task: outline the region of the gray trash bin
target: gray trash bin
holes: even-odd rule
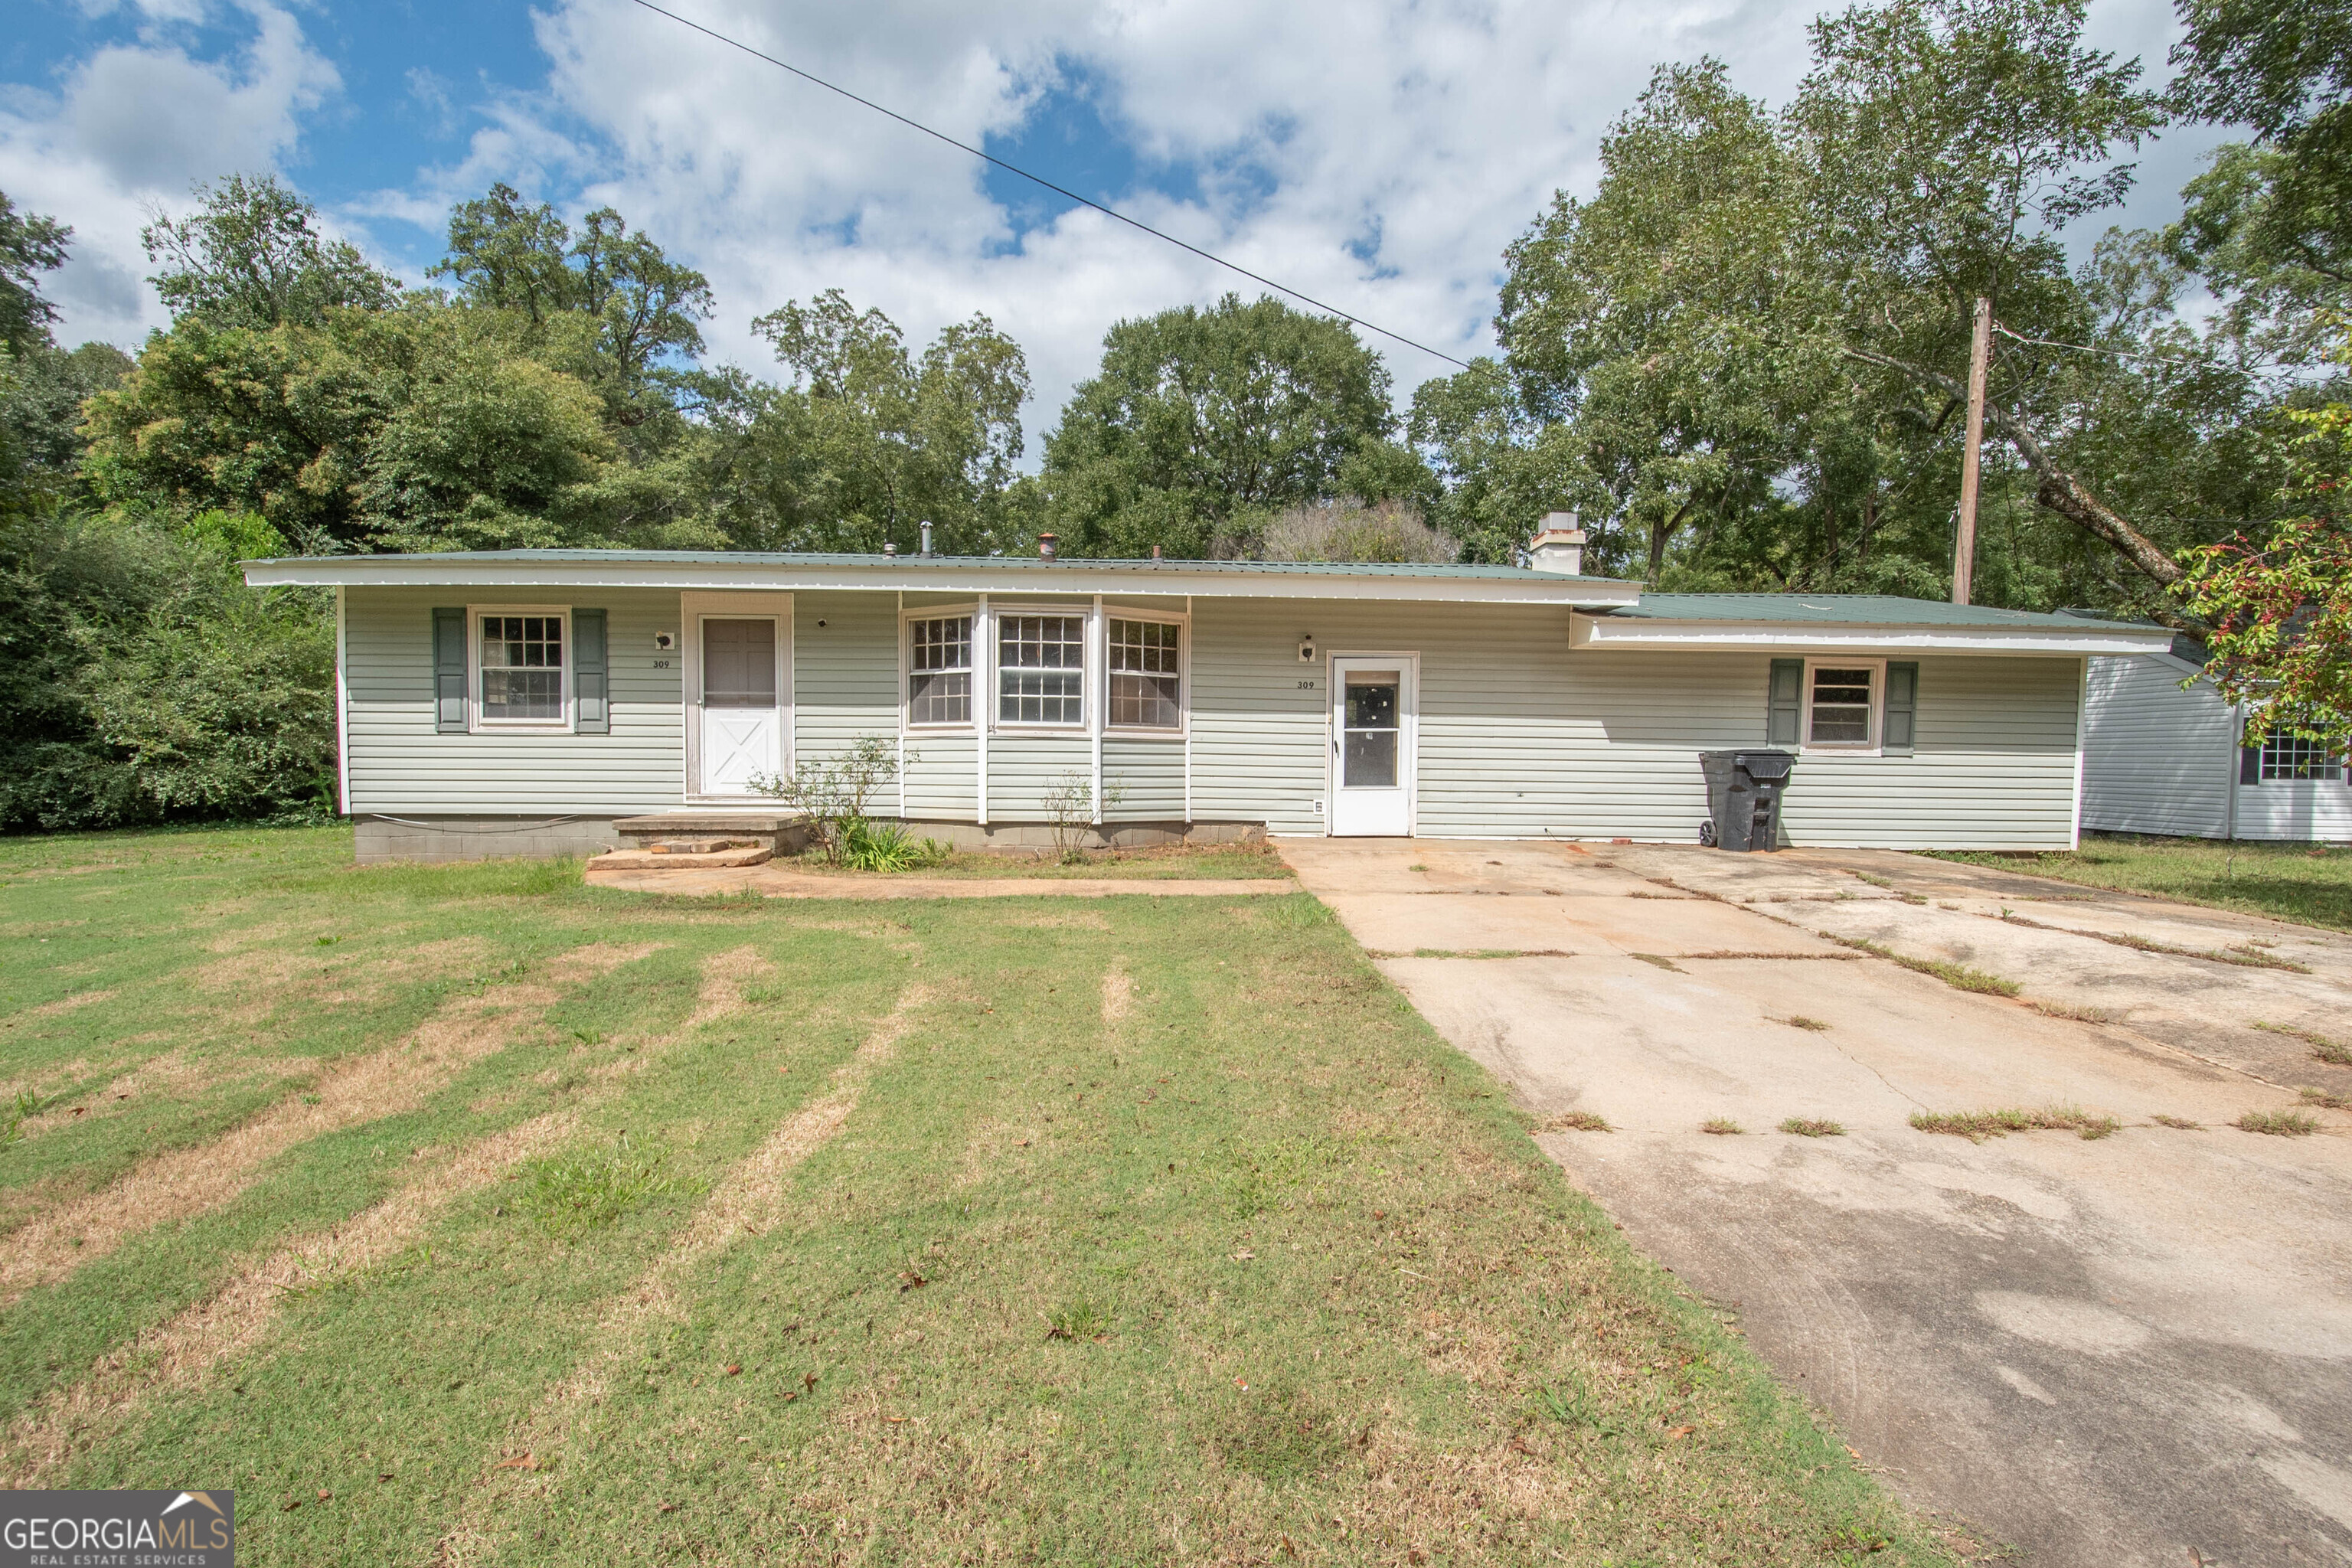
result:
[[[1701,828],[1701,843],[1729,850],[1745,851],[1779,848],[1780,801],[1792,773],[1795,754],[1775,750],[1702,752],[1700,760],[1712,816]]]

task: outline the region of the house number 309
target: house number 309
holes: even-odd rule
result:
[[[1297,689],[1309,690],[1318,689],[1318,681],[1313,679],[1301,679],[1297,681]]]
[[[665,658],[652,660],[652,668],[659,669],[671,668],[672,660]]]

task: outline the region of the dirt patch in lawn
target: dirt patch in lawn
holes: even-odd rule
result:
[[[549,983],[514,983],[454,999],[399,1045],[338,1065],[310,1091],[278,1102],[210,1144],[173,1152],[144,1163],[108,1187],[30,1220],[14,1234],[0,1262],[0,1307],[114,1250],[126,1237],[163,1223],[205,1212],[244,1192],[268,1161],[297,1144],[330,1131],[413,1109],[470,1066],[509,1045],[568,989],[652,952],[656,943],[621,946],[595,943],[562,955],[549,966]]]
[[[595,1328],[596,1344],[513,1434],[501,1452],[486,1459],[484,1479],[436,1548],[435,1562],[452,1564],[475,1561],[485,1545],[483,1526],[527,1486],[541,1458],[562,1447],[578,1409],[601,1398],[616,1364],[642,1325],[656,1320],[674,1321],[685,1315],[684,1287],[688,1275],[745,1235],[766,1229],[774,1222],[789,1173],[838,1133],[855,1110],[868,1075],[893,1057],[919,1009],[934,998],[930,987],[908,986],[846,1062],[834,1071],[826,1091],[788,1118],[720,1183],[658,1262],[608,1303]]]
[[[218,1290],[97,1363],[81,1380],[46,1397],[19,1415],[0,1448],[0,1488],[35,1488],[74,1456],[120,1430],[153,1399],[195,1386],[226,1359],[250,1350],[268,1333],[289,1300],[394,1258],[422,1235],[429,1222],[458,1195],[493,1184],[515,1165],[557,1143],[573,1126],[570,1115],[553,1113],[454,1150],[421,1150],[411,1162],[419,1173],[393,1195],[330,1230],[299,1238],[229,1279]]]

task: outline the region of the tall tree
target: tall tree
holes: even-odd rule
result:
[[[198,184],[196,208],[184,216],[158,216],[141,234],[148,257],[162,268],[152,279],[175,319],[196,319],[214,328],[268,329],[284,324],[315,326],[333,309],[384,310],[398,299],[398,280],[372,264],[348,241],[331,239],[320,231],[316,209],[273,176],[233,174],[215,184]]]
[[[944,329],[918,358],[908,353],[902,331],[879,310],[860,310],[837,289],[804,303],[793,301],[752,322],[793,378],[781,391],[731,376],[711,405],[713,481],[728,533],[750,548],[859,550],[917,546],[920,522],[932,521],[938,549],[980,554],[1003,545],[1003,498],[1024,445],[1019,409],[1028,395],[1029,377],[1022,350],[982,315]]]
[[[57,309],[39,291],[37,277],[64,264],[72,230],[49,217],[18,212],[5,193],[0,193],[0,347],[19,357],[50,341],[50,327],[58,318]]]
[[[1249,303],[1230,293],[1207,309],[1187,306],[1115,324],[1106,336],[1100,370],[1076,388],[1047,443],[1041,480],[1047,514],[1076,555],[1140,555],[1154,544],[1179,557],[1208,555],[1238,521],[1304,502],[1346,494],[1374,501],[1430,488],[1425,469],[1391,440],[1396,427],[1386,366],[1344,323],[1298,311],[1269,297]]]

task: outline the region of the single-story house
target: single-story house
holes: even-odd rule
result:
[[[2085,700],[2085,776],[2083,825],[2088,830],[2221,838],[2303,841],[2352,839],[2352,774],[2343,745],[2324,743],[2275,728],[2249,729],[2245,706],[2226,700],[2205,673],[2206,652],[2193,638],[2178,636],[2164,649],[2131,658],[2101,657],[2091,659]]]
[[[334,589],[342,797],[364,859],[588,852],[617,843],[619,820],[774,815],[754,781],[878,736],[905,758],[876,807],[925,835],[971,845],[1036,845],[1055,783],[1084,780],[1103,835],[1131,842],[1249,833],[1696,841],[1708,811],[1698,752],[1778,744],[1801,753],[1783,813],[1785,840],[1803,845],[2063,848],[2074,844],[2082,779],[2081,705],[2086,659],[2166,646],[2162,629],[1879,596],[1657,594],[1579,572],[1581,534],[1554,529],[1534,542],[1531,567],[563,550],[292,558],[247,563],[249,584]]]

